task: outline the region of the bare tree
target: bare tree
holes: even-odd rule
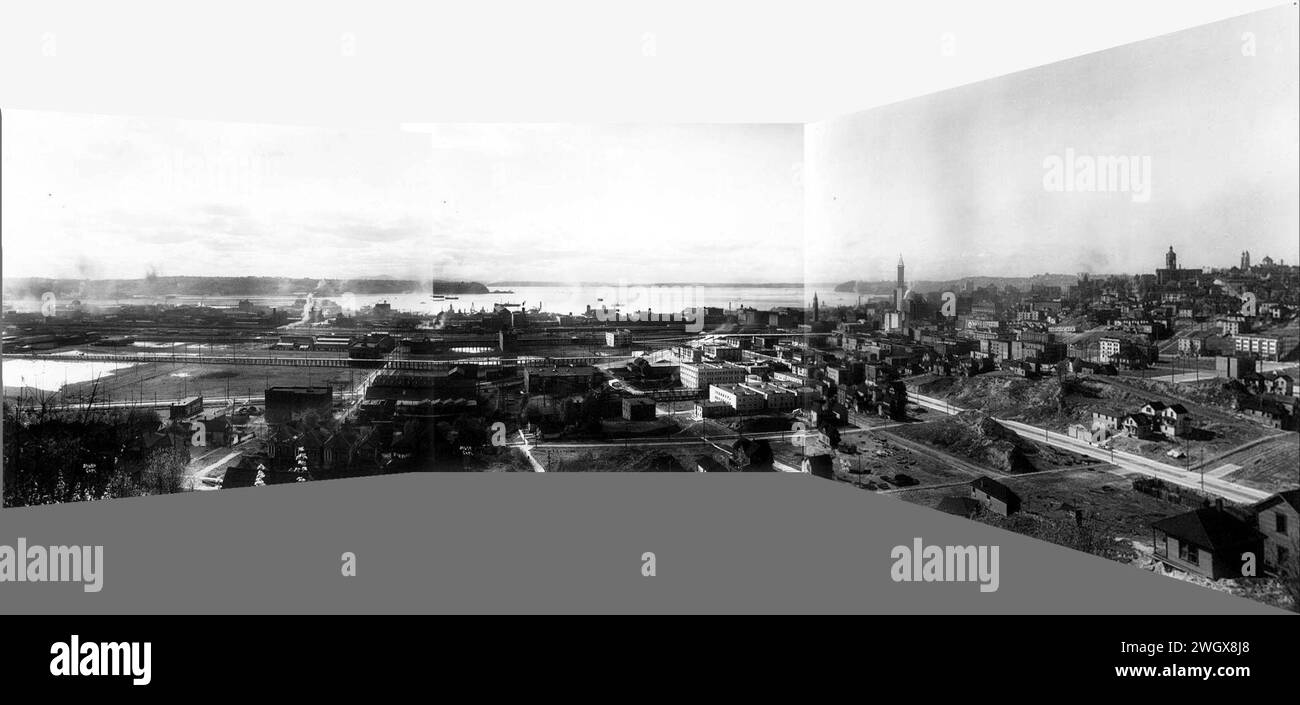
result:
[[[168,447],[150,454],[141,477],[144,490],[150,494],[170,494],[180,492],[184,489],[184,482],[190,458],[189,453],[181,448]]]

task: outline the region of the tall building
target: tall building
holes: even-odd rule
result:
[[[1246,270],[1250,269],[1251,265],[1251,261],[1250,254],[1248,250],[1241,252],[1241,258],[1240,267],[1242,270]]]
[[[814,293],[812,304],[812,319],[815,323],[819,320],[819,305],[818,298],[816,293]]]
[[[903,312],[903,308],[906,290],[905,285],[905,277],[904,263],[901,253],[899,259],[897,266],[897,277],[894,301],[895,305],[893,310]]]
[[[1177,260],[1177,255],[1171,245],[1168,251],[1165,255],[1165,267],[1156,269],[1156,279],[1158,284],[1165,284],[1185,280],[1192,280],[1201,274],[1201,270],[1197,269],[1193,270],[1184,270],[1179,267]]]

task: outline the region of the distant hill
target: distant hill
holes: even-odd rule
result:
[[[435,281],[431,283],[431,293],[436,294],[481,294],[490,293],[488,287],[483,284],[478,282],[448,281]],[[374,292],[377,293],[387,293],[385,292]]]
[[[415,293],[454,294],[480,294],[489,292],[487,287],[478,282],[402,280],[382,278],[352,279],[348,280],[274,277],[167,277],[160,276],[137,279],[104,279],[100,280],[27,278],[7,280],[4,289],[6,298],[39,298],[44,292],[53,291],[58,298],[109,299],[174,295],[181,296],[286,296],[309,292],[321,296],[336,296],[348,292],[360,295]]]

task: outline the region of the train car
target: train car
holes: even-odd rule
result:
[[[170,407],[170,419],[175,420],[185,419],[201,413],[203,409],[203,398],[200,396],[192,396],[184,399]]]

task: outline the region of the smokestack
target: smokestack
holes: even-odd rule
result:
[[[308,293],[305,299],[302,314],[300,321],[303,324],[309,324],[310,322],[314,299],[314,293]]]

